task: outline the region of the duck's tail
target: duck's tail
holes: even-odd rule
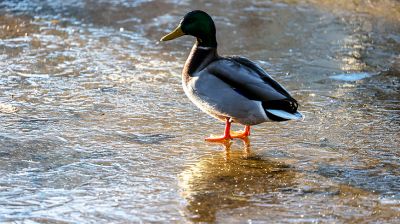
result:
[[[271,109],[265,109],[267,115],[269,119],[276,121],[296,120],[303,120],[304,118],[304,117],[301,113],[297,111],[293,113],[289,113],[289,112],[283,110]]]
[[[262,105],[265,111],[268,118],[273,121],[279,121],[296,120],[300,120],[304,119],[304,117],[301,113],[297,111],[298,105],[297,101],[292,98],[288,98],[284,100],[278,100],[262,102]]]

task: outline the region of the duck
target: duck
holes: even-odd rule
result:
[[[183,89],[186,95],[196,106],[209,115],[226,123],[223,135],[212,135],[204,140],[211,142],[224,142],[229,141],[235,138],[246,139],[250,136],[250,127],[256,125],[266,122],[278,122],[292,120],[300,120],[304,117],[298,110],[299,105],[296,99],[294,99],[284,87],[276,81],[262,68],[254,62],[242,56],[220,56],[217,51],[216,27],[213,20],[210,15],[203,11],[199,10],[195,10],[187,13],[174,30],[161,38],[160,41],[169,41],[186,35],[195,37],[195,42],[185,63],[182,72],[182,83]],[[239,132],[231,131],[231,123],[236,123],[244,126],[244,130]]]

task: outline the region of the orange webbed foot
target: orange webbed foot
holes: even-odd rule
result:
[[[246,124],[244,131],[242,132],[236,132],[232,131],[230,132],[230,136],[233,138],[238,138],[243,139],[248,138],[249,135],[250,137],[250,126],[247,126]]]
[[[231,140],[233,138],[229,135],[225,136],[226,135],[222,136],[217,136],[211,135],[211,136],[205,139],[205,141],[212,142],[216,142],[223,143]]]
[[[230,130],[231,124],[230,118],[226,118],[225,121],[225,128],[224,135],[222,136],[213,136],[213,135],[205,139],[206,141],[211,142],[215,142],[224,143],[230,141],[232,138],[230,134]]]

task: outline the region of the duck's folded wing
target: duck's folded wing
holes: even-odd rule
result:
[[[207,71],[228,84],[243,95],[252,100],[265,101],[277,101],[289,99],[293,99],[287,91],[267,74],[264,70],[247,59],[243,58],[225,58],[213,62],[207,66]]]
[[[292,119],[301,119],[302,115],[297,112],[298,104],[296,100],[277,82],[260,67],[246,58],[238,57],[232,57],[230,58],[224,58],[213,62],[207,66],[207,70],[209,73],[214,75],[229,85],[237,92],[251,100],[261,101],[262,105],[270,119],[277,121],[282,121]]]
[[[263,69],[258,65],[252,61],[246,58],[238,56],[231,56],[233,57],[228,57],[228,59],[241,64],[256,72],[259,77],[265,82],[272,86],[275,90],[288,97],[288,98],[292,98],[288,91],[281,85],[276,81]]]

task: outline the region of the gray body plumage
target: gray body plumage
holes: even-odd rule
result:
[[[297,112],[297,103],[283,87],[274,80],[260,67],[246,58],[238,57],[219,57],[215,48],[204,48],[200,47],[195,44],[187,60],[183,71],[182,82],[185,93],[192,102],[206,113],[221,120],[229,117],[234,122],[246,125],[254,125],[268,121],[280,121],[292,119],[302,119],[301,114]]]
[[[262,107],[261,102],[248,99],[234,90],[226,83],[217,77],[207,72],[207,68],[194,76],[190,80],[184,87],[185,92],[189,99],[197,106],[205,112],[210,115],[223,121],[227,117],[231,118],[235,122],[246,125],[255,125],[267,121],[268,119]]]

